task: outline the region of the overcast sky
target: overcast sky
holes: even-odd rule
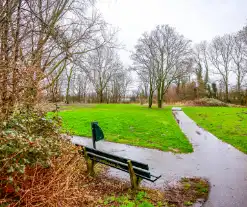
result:
[[[96,6],[100,11],[107,22],[120,29],[118,37],[119,41],[125,45],[126,50],[131,51],[139,38],[143,32],[153,30],[158,24],[168,24],[175,28],[178,32],[194,42],[199,42],[203,40],[210,40],[217,35],[221,35],[238,31],[247,23],[247,0],[99,0]],[[125,66],[131,64],[130,57],[130,52],[125,51],[121,51],[120,56]]]

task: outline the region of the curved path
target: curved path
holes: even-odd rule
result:
[[[194,152],[190,154],[173,154],[170,152],[163,152],[158,150],[142,148],[121,144],[114,143],[103,141],[97,143],[97,149],[101,149],[118,155],[132,158],[132,159],[148,163],[152,172],[155,174],[161,174],[162,178],[157,181],[153,186],[162,187],[166,185],[167,183],[185,176],[198,176],[207,178],[211,184],[211,190],[208,201],[206,202],[204,206],[209,207],[247,207],[247,156],[230,145],[219,140],[213,135],[197,126],[194,121],[181,111],[176,111],[174,114],[179,123],[181,129],[193,145]],[[90,139],[74,136],[71,141],[78,144],[92,146],[92,141]],[[123,178],[127,178],[128,174],[111,168],[110,173],[115,176]]]

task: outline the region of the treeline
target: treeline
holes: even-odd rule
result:
[[[63,79],[67,84],[67,93],[60,91],[60,100],[73,101],[79,101],[87,103],[98,102],[112,103],[138,101],[142,103],[147,102],[150,108],[156,102],[161,109],[163,102],[171,102],[191,100],[204,97],[215,98],[227,102],[238,104],[246,105],[247,97],[246,83],[247,71],[247,31],[246,27],[234,34],[227,34],[221,37],[216,37],[210,42],[203,41],[198,44],[194,44],[168,25],[162,25],[149,32],[145,32],[139,39],[130,57],[134,63],[128,69],[124,69],[123,65],[119,59],[117,53],[110,52],[112,48],[96,50],[88,55],[86,59],[80,61],[79,67],[74,73],[73,78],[66,74]],[[134,82],[130,74],[134,70],[138,75],[139,80]],[[130,85],[134,85],[136,89],[130,90]]]
[[[134,63],[133,68],[139,75],[141,82],[139,90],[143,97],[148,99],[149,107],[151,107],[155,96],[159,107],[162,107],[162,101],[176,101],[191,100],[204,97],[215,98],[228,102],[240,104],[246,104],[247,98],[246,77],[247,79],[247,31],[246,27],[235,34],[227,34],[221,37],[216,37],[210,42],[203,41],[202,43],[192,45],[190,41],[175,31],[176,30],[168,25],[157,26],[153,31],[144,33],[135,46],[135,50],[132,55],[132,59]]]
[[[132,80],[129,72],[123,65],[119,58],[116,48],[110,48],[107,46],[102,46],[90,52],[81,59],[75,60],[74,66],[65,70],[61,75],[61,76],[53,86],[48,89],[48,95],[51,101],[65,101],[67,104],[72,102],[93,103],[97,102],[100,103],[106,102],[104,103],[117,103],[121,101],[126,96],[128,87],[132,82]]]

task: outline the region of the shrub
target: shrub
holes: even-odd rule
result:
[[[1,172],[0,186],[6,190],[0,193],[10,193],[13,191],[18,191],[19,185],[15,181],[20,174],[24,174],[27,167],[39,166],[46,167],[50,165],[51,158],[59,156],[61,140],[59,138],[59,131],[61,123],[60,119],[56,115],[47,119],[45,113],[40,111],[23,109],[24,108],[19,108],[14,111],[12,115],[7,121],[2,124],[2,130],[0,134],[0,174]]]
[[[193,101],[193,105],[204,106],[224,106],[224,107],[228,106],[227,104],[219,100],[212,98],[200,98],[202,99],[197,99]]]

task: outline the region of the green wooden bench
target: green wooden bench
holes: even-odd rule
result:
[[[131,184],[132,189],[137,190],[139,187],[141,180],[144,179],[149,181],[154,182],[160,178],[162,176],[158,176],[152,175],[149,171],[149,167],[147,164],[136,161],[126,158],[107,153],[99,150],[84,146],[83,148],[82,146],[82,152],[86,161],[87,165],[87,171],[89,175],[94,176],[95,172],[94,171],[94,166],[98,163],[104,164],[122,171],[127,172],[130,174],[130,178]]]

